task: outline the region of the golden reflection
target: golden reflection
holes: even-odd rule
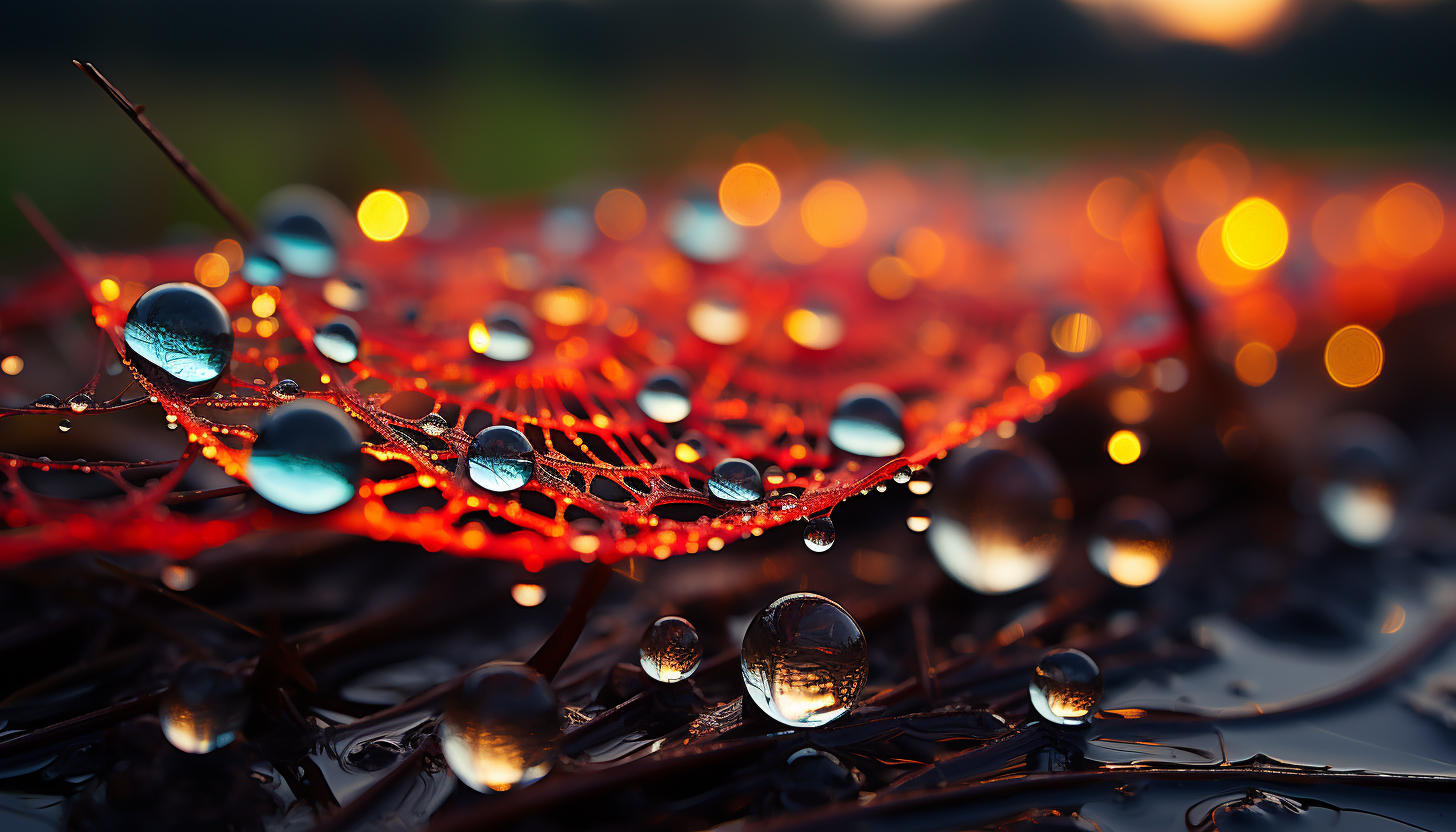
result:
[[[1053,324],[1050,335],[1053,342],[1059,349],[1070,355],[1081,355],[1091,352],[1100,342],[1102,333],[1100,325],[1092,316],[1079,312],[1063,316]]]
[[[594,298],[590,292],[581,287],[569,284],[561,284],[536,293],[532,303],[532,308],[542,319],[558,326],[572,326],[583,322],[588,318],[592,310]]]
[[[519,583],[512,586],[511,595],[514,601],[522,607],[535,607],[544,602],[546,595],[546,590],[540,585],[524,583]]]
[[[848,183],[838,180],[826,180],[814,186],[804,198],[801,205],[800,214],[805,231],[814,242],[827,248],[839,248],[853,244],[862,236],[867,226],[868,214],[865,202],[856,188]]]
[[[1406,613],[1403,607],[1397,603],[1392,603],[1380,631],[1385,634],[1390,634],[1398,632],[1404,624],[1406,619]]]
[[[0,372],[11,376],[18,375],[24,369],[24,362],[23,358],[17,355],[9,355],[0,361]]]
[[[1152,409],[1151,398],[1142,390],[1132,387],[1124,387],[1114,391],[1109,400],[1109,409],[1114,417],[1124,424],[1133,425],[1142,423],[1150,417]]]
[[[1378,336],[1368,328],[1358,325],[1348,325],[1334,333],[1327,342],[1324,355],[1325,366],[1331,378],[1343,387],[1361,387],[1374,381],[1382,372],[1384,355],[1383,346]]]
[[[98,292],[102,299],[108,302],[115,301],[120,297],[121,291],[120,284],[114,279],[109,277],[101,280],[98,284]]]
[[[840,316],[828,310],[818,309],[798,308],[789,312],[783,319],[783,328],[787,335],[796,343],[809,349],[822,350],[829,349],[839,344],[844,334],[844,322]]]
[[[1258,197],[1251,197],[1240,202],[1225,216],[1222,231],[1222,244],[1230,259],[1240,266],[1255,270],[1268,268],[1282,258],[1288,246],[1289,236],[1287,223],[1282,213],[1273,203]]]
[[[225,284],[228,280],[230,269],[227,259],[222,255],[212,252],[208,252],[201,255],[197,260],[194,266],[194,276],[198,283],[209,288],[216,288]]]
[[[1129,12],[1158,32],[1172,38],[1233,48],[1243,48],[1255,45],[1274,31],[1289,13],[1290,0],[1076,0],[1079,4],[1111,13]]]
[[[260,318],[267,318],[273,315],[276,310],[276,301],[272,295],[268,293],[260,293],[251,301],[251,310],[253,315]]]
[[[781,193],[776,177],[767,167],[753,162],[744,162],[733,167],[724,174],[719,187],[719,201],[725,216],[735,223],[745,226],[758,226],[767,223],[776,213],[781,201]]]
[[[899,238],[896,245],[896,254],[905,264],[908,271],[919,279],[935,276],[946,262],[946,244],[939,234],[928,228],[916,227],[904,232]]]
[[[235,272],[243,266],[244,256],[242,247],[237,241],[230,239],[223,239],[215,245],[214,252],[224,257],[228,264],[229,270]]]
[[[1210,283],[1225,291],[1234,291],[1249,285],[1261,278],[1258,271],[1246,268],[1233,261],[1229,256],[1222,242],[1224,223],[1224,218],[1219,218],[1209,225],[1201,235],[1196,247],[1196,258],[1201,270]]]
[[[478,320],[470,325],[467,335],[469,345],[472,351],[483,355],[487,353],[490,343],[490,334],[485,322]]]
[[[1110,437],[1107,443],[1107,451],[1111,459],[1119,464],[1125,465],[1130,464],[1138,460],[1142,454],[1142,445],[1141,440],[1137,434],[1129,430],[1123,429],[1116,432]]]
[[[696,335],[709,342],[721,345],[730,345],[738,343],[748,334],[749,320],[746,312],[736,305],[728,302],[716,300],[700,300],[690,306],[687,313],[689,327]]]

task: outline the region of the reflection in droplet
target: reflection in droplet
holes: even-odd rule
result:
[[[719,499],[731,502],[755,502],[764,498],[764,489],[761,476],[751,462],[737,458],[728,458],[718,463],[713,469],[707,487],[710,494]]]
[[[1374,414],[1353,413],[1340,416],[1327,429],[1324,469],[1318,502],[1320,512],[1328,527],[1346,543],[1359,547],[1376,547],[1393,538],[1397,530],[1397,486],[1403,478],[1412,454],[1408,440],[1392,423]]]
[[[419,427],[422,432],[429,436],[436,437],[443,435],[450,426],[444,416],[437,412],[432,412],[422,417],[419,423]]]
[[[908,490],[913,494],[919,496],[923,496],[930,493],[933,487],[934,481],[934,477],[928,468],[922,468],[912,473],[911,477],[907,484]]]
[[[741,306],[731,301],[717,298],[698,300],[689,307],[687,317],[690,329],[701,338],[712,343],[723,345],[731,345],[739,342],[747,335],[749,324],[748,316]]]
[[[255,286],[278,286],[284,281],[285,273],[280,263],[272,257],[261,252],[251,251],[245,257],[240,273],[245,282]]]
[[[216,379],[229,365],[234,343],[234,336],[227,311],[209,291],[193,284],[169,283],[154,287],[139,297],[128,314],[123,332],[128,355],[143,371],[155,368],[170,377],[191,384],[201,384]]]
[[[357,324],[348,317],[339,316],[315,332],[313,340],[315,347],[327,358],[342,365],[350,363],[358,358],[362,337]]]
[[[353,278],[330,277],[324,283],[322,289],[322,296],[328,304],[340,310],[355,312],[362,310],[368,305],[369,294],[367,288],[361,281]]]
[[[833,444],[849,453],[872,457],[889,457],[901,453],[905,447],[902,417],[903,404],[892,391],[876,384],[858,384],[850,387],[841,394],[828,429],[828,437]]]
[[[261,219],[259,244],[289,273],[303,277],[320,278],[332,272],[337,264],[340,235],[350,233],[354,222],[353,213],[333,195],[315,187],[292,185],[277,190],[264,199],[259,209]]]
[[[902,466],[893,473],[892,478],[898,484],[906,484],[910,482],[912,475],[912,469],[908,466]]]
[[[932,514],[922,501],[916,501],[907,512],[906,523],[908,530],[919,534],[925,532],[932,527]]]
[[[72,424],[69,419],[62,419],[58,425],[58,430],[63,433],[71,431]]]
[[[941,483],[930,499],[936,518],[929,530],[928,541],[939,565],[953,578],[970,589],[987,594],[1004,594],[1041,582],[1050,571],[1061,548],[1070,512],[1063,481],[1048,459],[1031,447],[1008,443],[973,448],[964,446],[952,453],[941,470]]]
[[[78,392],[69,399],[67,404],[72,411],[79,414],[85,411],[95,403],[93,397],[89,394],[82,392]]]
[[[271,396],[283,401],[289,401],[303,395],[303,391],[300,385],[292,379],[281,379],[270,388],[269,392]]]
[[[659,682],[672,683],[688,678],[697,670],[702,657],[702,646],[697,632],[690,622],[678,616],[665,616],[654,622],[645,632],[639,645],[639,659],[641,667],[651,677]]]
[[[315,399],[298,399],[277,407],[263,420],[246,465],[246,474],[250,484],[259,495],[277,506],[303,514],[318,514],[341,506],[353,497],[361,472],[361,436],[355,422],[337,406]]]
[[[1157,503],[1141,498],[1125,496],[1114,500],[1099,517],[1097,531],[1088,544],[1089,557],[1096,568],[1119,584],[1132,587],[1144,586],[1158,579],[1172,556],[1171,522],[1166,513]]]
[[[493,492],[501,493],[519,489],[531,479],[535,469],[535,455],[529,440],[520,430],[508,425],[495,425],[484,429],[477,434],[471,443],[468,454],[468,468],[471,479],[483,488]]]
[[[1078,650],[1067,648],[1051,650],[1034,669],[1029,687],[1032,704],[1041,717],[1056,724],[1071,725],[1084,724],[1101,699],[1104,685],[1101,671],[1092,659]]]
[[[198,579],[196,571],[186,565],[178,564],[170,564],[161,570],[160,575],[162,583],[169,588],[176,591],[185,591],[191,589],[196,583]]]
[[[531,318],[527,310],[514,304],[505,303],[495,307],[483,322],[481,333],[485,338],[476,351],[496,361],[511,362],[523,360],[534,352],[534,342],[529,333],[528,322]],[[476,333],[472,327],[471,337],[473,349],[477,347]]]
[[[636,397],[638,405],[648,417],[665,424],[680,422],[691,413],[691,402],[688,390],[690,380],[683,371],[668,367],[657,370],[645,379]]]
[[[248,704],[243,678],[222,665],[199,661],[184,665],[178,672],[160,705],[159,714],[164,735],[173,746],[188,753],[205,754],[231,743],[247,718]]]
[[[835,539],[835,530],[831,519],[827,516],[820,516],[809,519],[805,527],[803,538],[806,547],[817,554],[827,551],[833,546]]]
[[[556,696],[547,681],[527,665],[495,661],[467,675],[446,706],[439,729],[446,761],[459,780],[476,791],[502,791],[531,784],[545,776],[555,764],[560,740],[560,728]]]
[[[741,650],[742,673],[749,696],[765,714],[791,727],[817,727],[840,717],[852,708],[867,674],[867,646],[861,629],[846,610],[829,599],[812,593],[797,593],[780,598],[761,611],[750,623]]]
[[[801,308],[796,308],[787,313],[783,320],[784,331],[794,342],[809,349],[820,350],[831,349],[840,343],[845,333],[845,324],[843,318],[833,310],[823,306],[811,305]]]

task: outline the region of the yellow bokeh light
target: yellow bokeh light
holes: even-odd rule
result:
[[[857,189],[848,183],[838,180],[826,180],[815,185],[803,199],[800,212],[804,228],[813,241],[826,248],[839,248],[853,244],[864,234],[868,221],[867,206]]]
[[[791,310],[783,319],[783,327],[787,335],[796,343],[809,349],[822,350],[829,349],[841,342],[844,332],[844,322],[840,316],[826,310],[813,310],[805,308]]]
[[[1029,384],[1033,378],[1044,372],[1046,368],[1045,361],[1038,353],[1029,352],[1019,356],[1014,365],[1016,376],[1023,384]]]
[[[889,300],[897,300],[906,296],[914,286],[915,280],[908,263],[899,257],[887,256],[878,259],[871,264],[867,276],[871,288],[878,295]]]
[[[13,376],[18,374],[23,371],[24,366],[24,362],[23,358],[17,355],[9,355],[0,361],[0,371],[7,375]]]
[[[477,320],[470,325],[467,336],[469,345],[472,351],[482,355],[486,353],[490,344],[490,335],[487,326],[483,321]]]
[[[534,607],[543,603],[546,597],[546,591],[541,585],[521,583],[512,586],[511,593],[513,600],[522,607]]]
[[[200,256],[194,266],[194,275],[198,283],[209,288],[218,288],[227,282],[229,274],[229,265],[227,259],[223,256],[214,252],[207,252]]]
[[[1109,400],[1109,409],[1114,417],[1120,422],[1127,424],[1139,424],[1147,420],[1151,416],[1152,408],[1152,402],[1147,393],[1142,390],[1132,387],[1123,387],[1114,392]]]
[[[242,247],[237,241],[230,239],[223,239],[214,246],[214,253],[223,256],[227,262],[230,271],[235,272],[242,267],[244,260],[244,253]]]
[[[1130,464],[1140,458],[1142,451],[1142,441],[1136,433],[1124,429],[1116,432],[1110,437],[1107,443],[1107,452],[1112,460],[1123,465]]]
[[[608,191],[601,196],[596,205],[594,214],[597,225],[603,234],[612,239],[622,241],[631,240],[640,234],[646,224],[647,214],[645,204],[639,196],[630,190],[618,188]]]
[[[1045,399],[1051,396],[1059,389],[1061,381],[1059,374],[1051,372],[1043,372],[1033,377],[1027,386],[1030,393],[1034,398]]]
[[[1238,265],[1248,269],[1259,270],[1267,268],[1283,257],[1289,242],[1288,225],[1282,213],[1273,203],[1258,197],[1252,197],[1243,200],[1234,206],[1224,218],[1222,233],[1222,243],[1226,253]]]
[[[1349,325],[1335,332],[1327,343],[1324,355],[1325,366],[1332,380],[1344,387],[1359,387],[1369,384],[1379,376],[1383,367],[1384,351],[1379,337],[1368,328],[1358,325]]]
[[[900,236],[896,245],[896,254],[905,262],[910,273],[919,278],[928,278],[938,273],[942,267],[946,258],[946,245],[941,236],[929,228],[917,227],[907,231]]]
[[[1271,347],[1261,342],[1251,342],[1243,346],[1236,355],[1234,365],[1236,374],[1240,381],[1251,386],[1262,386],[1272,379],[1277,370],[1277,355]]]
[[[1440,200],[1430,191],[1417,183],[1405,183],[1390,189],[1374,206],[1372,219],[1375,233],[1385,247],[1400,258],[1413,258],[1424,253],[1435,245],[1443,230],[1444,218]]]
[[[740,307],[729,303],[711,300],[700,300],[690,306],[687,313],[689,327],[698,336],[709,342],[725,346],[739,343],[749,332],[749,317]]]
[[[745,226],[758,226],[768,222],[776,213],[781,201],[781,192],[776,178],[770,170],[762,165],[750,162],[736,165],[726,172],[720,183],[719,199],[724,215],[737,224]]]
[[[276,310],[276,301],[272,295],[265,293],[257,295],[252,301],[251,306],[252,313],[257,317],[264,318],[272,316]]]
[[[1234,48],[1241,48],[1255,45],[1271,33],[1284,20],[1292,0],[1076,0],[1079,4],[1105,10],[1112,13],[1131,13],[1164,35],[1173,38]]]
[[[1081,355],[1092,351],[1099,344],[1102,335],[1100,326],[1096,319],[1087,314],[1078,312],[1064,316],[1055,322],[1050,333],[1053,343],[1061,350],[1070,355]]]
[[[1229,144],[1215,143],[1200,148],[1194,155],[1175,166],[1163,184],[1163,201],[1169,211],[1175,216],[1187,222],[1206,223],[1220,215],[1247,191],[1251,176],[1250,163],[1241,151]]]
[[[698,449],[688,442],[680,442],[675,446],[674,455],[680,461],[689,464],[695,463],[701,458],[701,454]]]
[[[594,303],[593,295],[583,287],[564,283],[539,291],[533,299],[532,308],[544,321],[561,326],[571,326],[582,323],[590,316]]]
[[[117,300],[120,296],[121,292],[120,284],[114,279],[109,277],[101,280],[98,284],[98,291],[103,300],[109,302]]]
[[[1219,289],[1232,292],[1244,288],[1260,279],[1260,272],[1243,267],[1231,260],[1222,243],[1224,218],[1219,218],[1209,225],[1201,235],[1196,247],[1196,258],[1200,268],[1207,279]]]
[[[361,202],[357,211],[357,218],[360,229],[371,240],[385,242],[393,240],[402,235],[409,222],[408,206],[400,195],[387,189],[379,189],[368,194]]]

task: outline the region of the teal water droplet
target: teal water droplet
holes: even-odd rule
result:
[[[313,340],[315,347],[327,358],[339,364],[349,364],[358,358],[362,336],[357,325],[351,318],[339,316],[315,332]]]
[[[530,313],[523,308],[513,304],[501,304],[484,320],[490,338],[484,356],[497,361],[508,362],[522,361],[534,353],[534,342],[530,334],[528,323],[531,319]]]
[[[730,502],[755,502],[764,498],[764,490],[761,476],[755,467],[745,460],[737,458],[729,458],[718,463],[713,469],[707,487],[710,494],[719,499]]]
[[[666,616],[659,619],[647,628],[639,645],[639,659],[641,667],[652,678],[660,682],[669,683],[677,682],[692,676],[699,666],[703,651],[698,634],[692,624],[685,619],[677,616]]]
[[[278,217],[265,228],[262,243],[286,272],[307,278],[318,278],[326,276],[334,270],[339,260],[335,241],[323,222],[316,216],[300,213]]]
[[[475,436],[470,446],[467,457],[469,475],[474,482],[489,491],[501,493],[519,489],[531,479],[535,469],[535,453],[528,439],[519,429],[506,425],[495,425],[484,429]]]
[[[264,253],[256,251],[250,251],[245,255],[243,264],[239,272],[244,281],[255,286],[276,286],[283,283],[285,276],[283,268],[276,259]]]
[[[822,553],[828,551],[833,545],[835,541],[835,528],[829,516],[820,516],[809,519],[804,530],[803,541],[809,550],[816,553]]]
[[[123,335],[128,355],[138,369],[144,372],[160,371],[165,377],[194,385],[210,382],[216,379],[229,367],[234,343],[234,336],[227,311],[210,292],[196,285],[185,283],[170,283],[157,286],[141,295],[131,308],[124,326]]]
[[[688,388],[691,382],[683,372],[675,368],[662,368],[649,375],[644,381],[636,397],[638,405],[648,417],[664,424],[672,424],[684,420],[691,411],[691,402]]]
[[[1082,725],[1090,719],[1102,697],[1105,682],[1100,669],[1090,657],[1078,650],[1067,648],[1051,650],[1034,669],[1029,687],[1031,701],[1039,716],[1051,722],[1064,725]]]
[[[862,630],[845,609],[828,598],[811,593],[797,593],[779,598],[759,613],[749,624],[741,649],[741,670],[749,697],[764,713],[779,722],[796,728],[821,726],[847,713],[853,706],[868,673],[868,651]]]
[[[904,452],[905,444],[902,417],[903,406],[898,396],[886,388],[873,384],[858,384],[846,389],[840,397],[828,428],[828,437],[833,444],[848,453],[870,457],[891,457]]]
[[[502,791],[531,784],[548,774],[556,762],[561,736],[557,698],[546,680],[528,665],[494,661],[467,675],[446,703],[439,730],[445,759],[453,772],[467,786],[479,792]]]
[[[337,406],[314,399],[300,399],[278,406],[263,420],[246,466],[246,475],[254,490],[265,499],[279,507],[303,514],[317,514],[337,508],[352,499],[361,473],[361,436],[353,420]]]
[[[1349,413],[1334,419],[1325,432],[1318,501],[1319,512],[1328,528],[1347,544],[1362,548],[1377,547],[1393,539],[1399,530],[1398,495],[1414,454],[1408,439],[1395,425],[1382,417],[1366,413]]]
[[[678,201],[670,211],[667,218],[668,233],[673,243],[684,256],[703,263],[724,263],[740,255],[746,241],[744,230],[725,216],[715,200]]]
[[[185,664],[178,672],[160,704],[159,715],[164,736],[173,746],[187,753],[205,754],[231,743],[246,720],[249,702],[243,678],[225,666],[209,662],[196,661]]]

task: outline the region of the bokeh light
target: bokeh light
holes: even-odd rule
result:
[[[896,246],[896,255],[903,260],[908,271],[917,278],[928,278],[938,274],[946,260],[946,245],[944,239],[930,228],[916,227],[908,230],[899,237]]]
[[[208,252],[201,255],[194,264],[194,276],[198,283],[209,288],[219,288],[227,282],[230,270],[227,259],[223,256],[214,252]]]
[[[1251,386],[1262,386],[1272,379],[1277,369],[1277,354],[1269,345],[1259,342],[1252,342],[1242,346],[1236,355],[1234,364],[1236,374],[1240,381]]]
[[[358,225],[365,236],[374,241],[385,242],[393,240],[402,235],[408,223],[408,209],[404,199],[398,194],[388,189],[378,189],[366,195],[359,205],[357,212]]]
[[[1380,242],[1396,256],[1407,259],[1417,257],[1432,248],[1441,235],[1444,222],[1442,206],[1439,200],[1431,191],[1416,183],[1404,183],[1393,188],[1383,195],[1373,208],[1372,224]]]
[[[1070,355],[1083,355],[1092,351],[1100,343],[1102,335],[1101,327],[1095,318],[1085,313],[1078,312],[1063,316],[1054,323],[1050,332],[1051,339],[1058,349]]]
[[[1225,251],[1236,264],[1245,268],[1259,270],[1267,268],[1283,257],[1289,242],[1288,225],[1282,213],[1273,203],[1257,196],[1240,201],[1224,218],[1221,238]]]
[[[724,174],[719,186],[719,201],[724,214],[733,222],[745,226],[758,226],[767,223],[776,213],[781,201],[781,193],[776,177],[769,169],[757,163],[746,162],[734,166]]]
[[[1210,224],[1201,235],[1196,246],[1195,255],[1201,271],[1210,283],[1221,290],[1231,292],[1242,289],[1260,279],[1260,272],[1243,267],[1230,258],[1222,241],[1223,236],[1224,218],[1219,218]]]
[[[626,189],[618,188],[606,192],[599,199],[595,207],[594,216],[598,227],[606,237],[620,241],[630,240],[638,236],[646,225],[647,215],[646,207],[642,199],[635,193]]]
[[[908,262],[901,258],[892,256],[885,256],[874,261],[868,269],[867,279],[873,291],[881,297],[892,300],[904,298],[914,286],[915,279]]]
[[[1373,331],[1361,325],[1349,325],[1335,332],[1327,342],[1324,354],[1324,361],[1329,376],[1339,385],[1352,388],[1366,385],[1374,381],[1380,374],[1383,367],[1384,351],[1382,342]]]
[[[855,187],[846,182],[838,180],[826,180],[815,185],[803,199],[800,212],[804,228],[814,242],[827,248],[840,248],[853,244],[864,234],[868,221],[868,211],[865,201]]]
[[[1141,194],[1141,188],[1122,176],[1105,179],[1095,187],[1089,196],[1086,206],[1086,213],[1089,221],[1096,232],[1109,240],[1120,241],[1124,224]]]
[[[1119,464],[1126,465],[1138,460],[1142,454],[1142,441],[1137,434],[1129,430],[1123,429],[1115,432],[1109,439],[1106,447],[1110,458]]]
[[[844,334],[844,321],[840,316],[831,311],[823,309],[799,308],[790,311],[784,318],[783,323],[784,332],[796,343],[809,349],[822,350],[829,349],[839,344]]]

